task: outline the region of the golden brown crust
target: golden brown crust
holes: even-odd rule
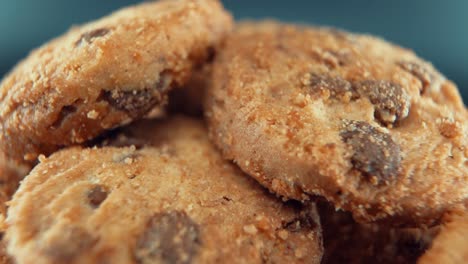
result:
[[[149,111],[165,104],[167,92],[173,87],[183,85],[187,80],[193,68],[202,65],[209,57],[212,46],[222,39],[231,29],[232,19],[217,0],[167,0],[150,2],[123,9],[97,21],[72,29],[63,36],[51,41],[34,51],[7,76],[0,85],[0,148],[9,156],[19,161],[24,160],[34,162],[39,154],[49,154],[63,146],[81,143],[95,137],[104,131],[142,117]]]
[[[453,213],[447,217],[446,222],[442,225],[440,233],[434,240],[431,247],[418,261],[419,264],[442,263],[446,264],[467,263],[468,261],[468,214],[465,210],[464,212]]]
[[[179,117],[161,123],[143,122],[131,127],[120,136],[102,143],[108,147],[86,149],[74,148],[59,151],[41,162],[24,181],[12,200],[7,221],[9,227],[7,231],[8,251],[21,263],[50,263],[54,261],[68,263],[152,263],[156,261],[166,263],[237,263],[320,263],[322,251],[320,223],[314,205],[284,204],[231,164],[225,161],[211,144],[201,122]],[[128,144],[132,147],[117,147]]]
[[[373,37],[322,28],[301,27],[270,22],[240,25],[219,50],[213,66],[213,83],[206,96],[206,116],[209,123],[211,136],[226,158],[234,160],[241,168],[275,193],[291,198],[306,200],[312,195],[324,196],[337,207],[351,211],[356,219],[361,222],[386,221],[396,225],[434,224],[448,208],[468,198],[468,127],[465,108],[456,87],[428,64],[409,51]]]

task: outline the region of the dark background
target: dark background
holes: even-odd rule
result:
[[[335,0],[323,1],[301,0],[278,1],[270,0],[223,0],[225,6],[234,13],[236,18],[273,18],[288,21],[335,26],[357,32],[372,33],[414,50],[422,57],[430,61],[449,78],[457,83],[464,97],[465,103],[468,102],[468,0],[441,1],[437,0],[394,0],[390,1],[376,0],[361,0],[349,1]],[[132,0],[0,0],[0,79],[19,60],[27,55],[28,51],[67,30],[71,25],[97,18],[123,6],[142,1]]]

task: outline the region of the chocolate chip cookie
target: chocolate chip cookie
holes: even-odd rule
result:
[[[199,67],[209,60],[214,46],[231,30],[232,19],[217,0],[166,0],[148,2],[121,10],[99,20],[79,27],[72,28],[68,33],[46,44],[34,51],[11,72],[0,84],[0,149],[13,158],[19,161],[23,160],[33,163],[39,154],[47,155],[64,146],[82,143],[97,136],[106,130],[128,123],[165,104],[168,92],[174,87],[184,85],[193,69]]]
[[[139,123],[101,143],[107,146],[84,149],[75,147],[60,151],[47,158],[40,158],[41,162],[27,177],[14,197],[9,208],[7,222],[9,226],[7,231],[8,251],[21,263],[320,263],[322,251],[320,223],[314,204],[283,203],[260,186],[256,181],[245,175],[236,167],[225,161],[209,141],[207,132],[199,121],[178,117],[162,123],[148,122]]]
[[[442,226],[440,234],[434,239],[432,246],[418,261],[419,264],[442,263],[446,264],[467,263],[468,261],[468,212],[464,211],[463,212],[457,211],[459,212],[452,212],[446,217],[444,225]]]
[[[371,36],[347,33],[335,29],[288,25],[271,22],[241,24],[219,50],[213,65],[213,79],[206,100],[206,105],[211,137],[223,153],[224,157],[235,161],[241,168],[275,193],[294,199],[307,200],[312,196],[323,196],[337,207],[350,211],[359,222],[386,221],[395,225],[435,224],[448,208],[468,198],[468,127],[465,108],[456,87],[428,63],[417,57],[413,52]]]

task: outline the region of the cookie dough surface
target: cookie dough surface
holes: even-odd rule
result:
[[[322,253],[321,228],[315,206],[311,204],[303,206],[298,203],[283,203],[230,163],[225,162],[209,141],[207,133],[199,121],[178,117],[162,123],[146,122],[134,125],[121,134],[102,143],[106,147],[86,149],[76,147],[60,151],[43,160],[24,181],[12,200],[7,221],[9,227],[7,232],[8,250],[19,263],[320,263]]]
[[[338,208],[351,211],[357,220],[363,222],[386,221],[395,225],[435,224],[448,208],[468,198],[468,130],[466,110],[456,87],[429,64],[419,58],[412,52],[371,36],[354,34],[333,29],[306,27],[267,22],[241,24],[223,44],[213,66],[213,80],[206,99],[206,116],[209,123],[211,137],[222,151],[224,157],[235,161],[241,168],[275,193],[291,198],[306,200],[315,195],[324,196]]]
[[[72,29],[64,35],[45,44],[33,52],[7,75],[0,85],[0,149],[10,157],[20,161],[34,162],[39,154],[48,155],[64,146],[82,143],[97,136],[106,130],[125,124],[142,117],[150,111],[159,108],[167,102],[167,94],[172,88],[184,85],[194,68],[200,67],[211,56],[213,47],[229,32],[232,26],[232,19],[217,0],[164,0],[144,3],[123,9],[99,20]]]

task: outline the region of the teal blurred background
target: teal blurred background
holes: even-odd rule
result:
[[[466,102],[468,102],[468,0],[452,0],[448,1],[430,0],[392,1],[366,0],[345,1],[339,0],[320,1],[302,0],[276,1],[270,0],[223,0],[225,6],[234,13],[236,18],[272,18],[295,22],[335,26],[352,31],[376,34],[401,45],[413,49],[422,57],[430,61],[443,73],[458,84]],[[10,70],[17,61],[26,56],[31,49],[64,32],[73,24],[79,24],[106,14],[120,7],[142,1],[130,0],[0,0],[0,77]]]

